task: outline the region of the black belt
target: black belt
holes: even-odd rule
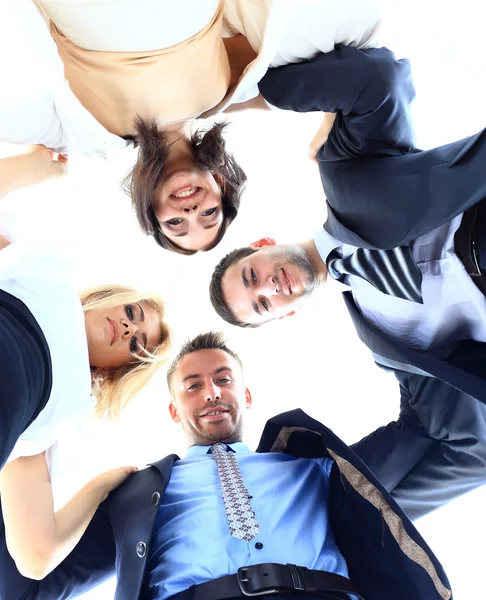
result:
[[[486,202],[480,202],[464,212],[463,218],[460,226],[456,232],[454,239],[455,252],[463,263],[469,275],[475,284],[484,295],[486,295],[486,278],[485,273],[481,268],[479,253],[479,249],[480,239],[486,235]]]
[[[248,597],[285,595],[313,597],[330,600],[349,600],[351,593],[360,600],[364,600],[350,580],[340,575],[324,571],[313,570],[290,564],[265,563],[238,569],[237,574],[226,576],[194,586],[174,596],[169,600],[225,600]]]

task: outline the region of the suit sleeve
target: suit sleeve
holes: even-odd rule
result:
[[[402,372],[395,372],[400,382],[401,406],[399,419],[379,429],[354,445],[353,449],[375,474],[411,519],[419,518],[455,498],[486,483],[486,406],[469,396],[436,379]]]
[[[0,522],[0,594],[0,600],[66,600],[77,597],[98,585],[115,574],[115,545],[112,530],[107,512],[108,499],[99,507],[88,528],[78,544],[63,562],[43,580],[37,581],[23,577],[18,571],[14,562],[8,553],[6,545],[3,518]]]
[[[334,51],[319,55],[307,62],[294,64],[269,70],[259,84],[260,92],[269,103],[279,108],[301,112],[319,111],[337,113],[336,120],[328,139],[317,155],[319,160],[338,160],[359,156],[389,156],[408,152],[414,145],[410,106],[415,94],[408,60],[399,60],[386,48],[361,50],[345,46],[338,46]]]

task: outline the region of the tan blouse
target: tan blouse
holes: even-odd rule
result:
[[[65,76],[73,92],[85,108],[110,132],[123,137],[134,133],[133,123],[136,116],[156,119],[160,126],[196,117],[220,103],[227,93],[230,81],[230,68],[222,37],[223,0],[213,18],[205,28],[191,38],[169,48],[142,52],[111,52],[86,50],[74,44],[51,21],[51,32],[64,65]]]

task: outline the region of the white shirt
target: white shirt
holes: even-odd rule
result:
[[[463,339],[470,339],[486,342],[486,299],[470,278],[462,262],[454,252],[454,235],[462,220],[462,214],[457,216],[449,222],[416,239],[411,247],[413,257],[422,274],[422,288],[423,304],[415,303],[382,293],[362,278],[352,275],[346,277],[346,282],[350,287],[355,301],[363,316],[378,329],[418,350],[437,349],[448,342]],[[322,229],[316,234],[314,241],[320,256],[324,262],[332,250],[338,248],[345,258],[357,249],[353,246],[343,244]],[[346,289],[346,285],[334,281],[342,290]]]
[[[72,154],[105,155],[126,147],[128,142],[110,133],[84,108],[71,91],[63,75],[63,66],[45,20],[32,0],[1,0],[0,5],[0,54],[9,58],[0,62],[0,78],[3,92],[0,96],[0,141],[16,143],[42,143],[54,150]],[[258,95],[258,83],[270,66],[278,66],[311,58],[319,52],[331,51],[336,43],[364,46],[377,46],[381,12],[378,0],[225,0],[225,35],[245,34],[258,55],[233,92],[217,109],[218,113],[232,103],[242,102]],[[122,51],[161,49],[183,41],[204,27],[211,19],[220,3],[215,0],[104,0],[39,0],[46,12],[63,24],[61,28],[72,40],[86,48]]]
[[[378,0],[226,0],[224,18],[227,35],[243,34],[257,53],[258,57],[241,79],[234,92],[218,109],[222,111],[232,103],[239,103],[256,97],[259,93],[258,84],[269,67],[277,67],[309,60],[318,54],[332,51],[337,43],[362,48],[379,47],[379,33],[383,11]]]
[[[0,288],[24,302],[35,318],[44,334],[51,354],[53,383],[48,403],[35,420],[21,435],[9,459],[41,453],[55,443],[65,425],[75,419],[86,418],[93,412],[95,400],[91,395],[91,380],[84,315],[79,297],[75,289],[69,282],[70,263],[60,258],[59,248],[44,247],[40,244],[30,245],[26,243],[15,242],[0,251]]]

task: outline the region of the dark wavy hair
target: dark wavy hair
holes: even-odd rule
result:
[[[153,195],[162,175],[170,150],[166,133],[159,131],[155,120],[147,120],[137,117],[134,123],[136,134],[132,139],[139,148],[139,155],[135,165],[122,182],[122,187],[131,199],[141,228],[146,234],[151,235],[160,246],[177,253],[189,255],[195,254],[198,250],[189,250],[180,247],[163,234],[153,208]],[[217,180],[221,187],[222,197],[223,221],[214,242],[209,249],[214,248],[222,239],[228,227],[237,216],[242,192],[247,178],[245,173],[233,157],[225,148],[225,141],[222,134],[227,124],[222,122],[214,124],[208,131],[196,130],[191,137],[193,156],[199,168],[219,176]]]
[[[227,254],[216,266],[212,275],[209,288],[210,300],[213,307],[218,315],[227,322],[233,325],[245,328],[255,328],[264,323],[256,324],[246,323],[237,318],[225,299],[222,288],[222,279],[227,270],[230,266],[255,253],[259,249],[251,247],[243,247],[234,250]]]

